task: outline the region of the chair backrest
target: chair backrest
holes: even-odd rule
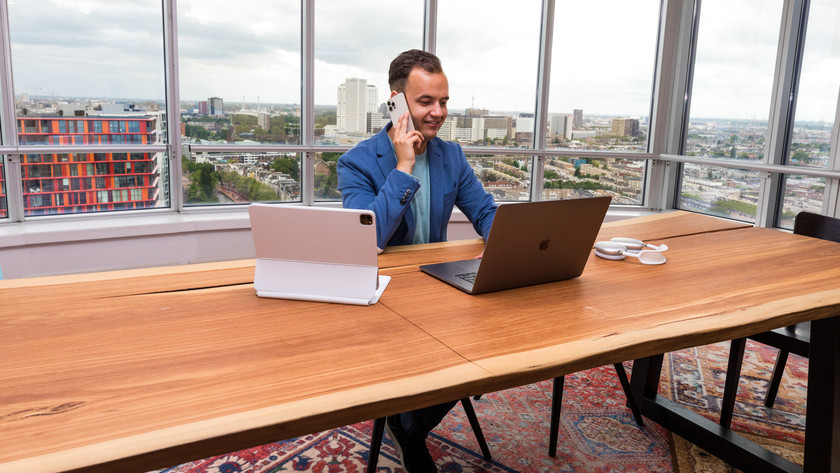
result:
[[[840,242],[840,219],[807,212],[801,212],[796,216],[793,233],[836,242]]]

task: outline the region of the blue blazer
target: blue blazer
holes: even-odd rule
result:
[[[415,220],[410,205],[411,198],[420,185],[414,177],[396,169],[396,156],[386,131],[392,127],[390,123],[376,135],[360,143],[339,158],[337,166],[339,188],[344,208],[369,209],[374,211],[376,218],[378,248],[383,249],[387,246],[412,244],[415,228]],[[446,241],[447,225],[455,204],[466,215],[479,235],[486,238],[489,234],[496,208],[492,195],[485,191],[458,144],[435,137],[427,144],[427,158],[429,166],[430,222],[429,236],[430,242]]]

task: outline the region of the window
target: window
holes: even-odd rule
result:
[[[48,6],[37,0],[17,0],[9,3],[9,21],[17,116],[32,116],[67,117],[88,116],[115,105],[112,97],[133,97],[143,99],[144,103],[163,104],[165,100],[162,22],[162,6],[159,0],[128,0],[111,5],[107,9],[93,8],[81,2],[61,2]],[[59,133],[64,133],[69,120],[61,120]],[[132,28],[119,28],[118,24],[130,24]],[[124,80],[127,74],[138,80]],[[68,97],[57,102],[53,97]],[[54,101],[62,104],[57,107],[51,106]],[[103,27],[90,28],[92,23]]]
[[[788,165],[827,169],[830,161],[831,147],[831,137],[837,111],[838,90],[840,90],[840,44],[837,40],[837,33],[840,29],[840,6],[836,2],[811,0],[803,56],[789,149],[786,157]],[[826,184],[825,177],[788,175],[784,180],[781,210],[778,225],[792,230],[794,216],[801,211],[822,213]]]
[[[535,97],[538,61],[541,10],[539,2],[523,2],[488,8],[484,2],[478,0],[441,2],[438,14],[437,52],[449,81],[450,99],[448,103],[449,118],[439,132],[441,138],[457,141],[465,146],[532,147],[535,123]],[[493,192],[497,201],[512,200],[528,200],[530,196],[530,155],[470,157],[471,164],[487,190]]]
[[[760,1],[752,0],[739,0],[731,2],[703,2],[699,20],[689,119],[684,148],[685,155],[756,162],[764,159],[783,0]],[[759,172],[702,165],[685,165],[683,171],[678,207],[751,222],[755,222],[760,181]]]
[[[185,155],[182,159],[182,166],[185,176],[189,176],[189,183],[184,185],[184,198],[187,205],[225,204],[244,203],[255,201],[284,202],[297,202],[301,201],[300,176],[300,158],[298,154],[275,152],[255,153],[243,152],[241,153],[194,153],[189,158]],[[316,165],[316,186],[318,169]]]
[[[281,0],[269,2],[244,1],[235,8],[224,2],[207,2],[203,0],[184,0],[178,2],[178,27],[181,108],[187,112],[182,117],[185,123],[183,142],[192,144],[233,143],[272,143],[295,144],[300,142],[300,99],[301,87],[300,32],[301,1]]]
[[[180,192],[177,208],[262,201],[319,203],[339,201],[335,165],[341,153],[380,130],[390,120],[382,106],[391,91],[386,79],[390,62],[399,52],[428,44],[441,59],[449,81],[448,116],[438,136],[461,143],[475,174],[497,201],[570,198],[607,194],[615,204],[666,206],[789,228],[797,212],[831,210],[838,197],[838,91],[840,87],[840,6],[834,0],[677,0],[601,1],[541,0],[512,3],[471,0],[404,0],[396,9],[386,0],[343,2],[245,0],[235,8],[218,0],[175,0],[178,21],[170,25],[159,0],[126,0],[102,9],[80,2],[13,1],[0,24],[9,24],[10,60],[0,59],[0,69],[12,75],[14,114],[1,116],[3,128],[18,132],[0,150],[15,157],[0,164],[0,216],[5,222],[33,216],[169,206],[170,192]],[[175,70],[164,69],[164,28],[176,27]],[[546,90],[538,90],[542,42],[551,46]],[[650,165],[648,150],[669,150],[661,157],[686,164]],[[179,87],[180,104],[166,103],[166,80]],[[182,163],[178,176],[169,176],[169,152]],[[20,156],[17,145],[55,149]],[[552,11],[545,37],[541,37],[542,11]],[[78,145],[95,145],[97,153],[78,152]],[[653,103],[660,123],[651,123]],[[313,63],[312,77],[302,72]]]
[[[35,156],[22,156],[20,165],[23,191],[36,194],[24,200],[24,216],[116,210],[107,191],[86,194],[73,176],[110,175],[108,145],[124,145],[124,134],[117,140],[99,139],[102,132],[123,133],[127,132],[127,121],[116,117],[128,113],[161,126],[165,121],[165,96],[162,17],[162,2],[155,0],[128,0],[104,9],[77,2],[59,3],[49,6],[34,0],[17,0],[9,3],[9,28],[12,64],[4,65],[14,71],[15,115],[27,123],[19,133],[20,143],[58,146],[94,144],[102,146],[103,151],[95,154],[75,153],[72,160],[48,170],[33,164]],[[143,202],[139,208],[168,206],[168,180],[168,163],[161,152],[144,153],[155,170],[161,188],[150,192],[157,200]],[[96,179],[104,190],[113,185],[112,178]],[[53,161],[53,154],[35,155],[44,162]],[[29,180],[39,178],[38,186]],[[113,25],[132,25],[128,29]],[[104,26],[91,29],[91,24]],[[95,158],[97,165],[89,165]]]
[[[352,145],[379,131],[390,120],[383,105],[391,93],[388,83],[388,70],[391,60],[402,51],[423,48],[423,2],[403,0],[396,9],[393,2],[384,0],[369,0],[361,2],[315,2],[315,43],[314,100],[316,105],[315,130],[317,144]]]
[[[555,9],[548,122],[545,139],[546,148],[576,150],[603,150],[613,152],[646,152],[647,146],[660,2],[655,0],[636,2],[612,0],[595,2],[558,2]],[[549,159],[545,164],[543,198],[550,199],[590,196],[606,193],[612,196],[614,204],[641,204],[643,200],[646,161],[641,159],[565,157]]]

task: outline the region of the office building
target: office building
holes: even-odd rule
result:
[[[612,119],[611,125],[612,135],[619,136],[637,136],[639,132],[639,119],[620,118]]]
[[[162,177],[167,176],[160,167],[165,164],[158,153],[110,152],[25,154],[21,156],[21,176],[24,194],[24,211],[26,215],[43,215],[151,208],[159,205],[163,188]],[[17,119],[19,139],[22,145],[118,145],[151,144],[157,142],[159,117],[155,116],[104,113],[87,117],[81,109],[75,114],[66,116],[32,116]]]
[[[567,114],[552,114],[549,119],[549,140],[572,140],[572,123],[571,116]]]
[[[225,114],[224,109],[224,103],[222,98],[216,97],[211,97],[207,99],[208,107],[208,114],[215,116],[222,116]]]
[[[574,109],[573,112],[574,121],[573,122],[573,127],[576,128],[582,128],[583,126],[583,110],[581,109]]]
[[[516,126],[515,133],[533,133],[535,124],[534,118],[533,114],[521,114],[515,119]]]
[[[336,119],[338,128],[348,133],[368,133],[368,128],[367,114],[375,112],[379,106],[377,89],[373,84],[369,85],[366,79],[350,78],[337,87],[337,106]]]
[[[257,125],[267,132],[271,130],[270,114],[263,112],[259,112],[257,116],[258,120]]]

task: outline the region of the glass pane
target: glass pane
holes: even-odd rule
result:
[[[507,201],[528,201],[530,197],[530,182],[532,157],[528,155],[505,156],[501,155],[469,155],[467,158],[479,180],[487,192],[492,194],[496,202]]]
[[[833,1],[825,0],[811,0],[802,67],[798,89],[792,138],[787,161],[789,165],[822,168],[827,168],[831,150],[831,133],[834,126],[840,83],[840,43],[837,39],[837,32],[840,28],[840,5]],[[785,180],[782,209],[778,224],[784,228],[792,229],[794,216],[801,211],[822,213],[822,202],[826,179],[806,176],[787,176]]]
[[[539,1],[520,2],[515,5],[504,3],[488,3],[482,0],[449,0],[440,2],[438,9],[437,52],[449,80],[450,98],[448,106],[451,123],[450,134],[444,138],[458,141],[465,145],[480,145],[510,147],[532,146],[533,140],[541,10]]]
[[[684,164],[680,198],[680,208],[754,223],[756,216],[760,178],[760,174],[755,171],[690,164]]]
[[[168,206],[169,198],[168,160],[165,153],[120,153],[102,152],[98,153],[54,154],[30,154],[21,156],[21,169],[25,216],[141,209]]]
[[[341,201],[341,196],[337,189],[337,171],[336,166],[338,158],[344,153],[336,152],[315,152],[315,165],[314,177],[315,197],[316,201]]]
[[[550,95],[549,100],[549,127],[546,131],[546,143],[549,148],[604,149],[619,151],[646,151],[659,17],[660,0],[650,0],[630,2],[622,0],[601,0],[593,2],[560,1],[557,5],[555,16]]]
[[[555,15],[548,125],[546,132],[546,148],[646,152],[647,146],[660,1],[627,2],[619,0],[602,0],[595,2],[559,2]],[[641,205],[646,164],[638,160],[556,158],[546,162],[543,199],[554,199],[601,194],[613,196],[613,204]],[[616,44],[622,44],[624,49],[617,49]],[[599,34],[591,35],[595,29]]]
[[[131,0],[109,3],[107,7],[90,5],[82,2],[55,2],[47,6],[39,0],[17,0],[9,3],[9,21],[15,90],[15,103],[18,130],[21,145],[98,144],[138,144],[147,140],[125,129],[93,130],[90,117],[104,114],[126,116],[155,117],[164,123],[165,96],[162,18],[162,8],[160,0]],[[160,140],[166,134],[144,129],[153,141]]]
[[[232,7],[230,1],[180,0],[178,4],[178,34],[181,108],[184,125],[181,130],[185,143],[207,144],[300,143],[301,45],[301,2],[297,0],[278,0],[270,2],[242,1]]]
[[[782,209],[778,224],[781,228],[793,229],[794,219],[799,212],[804,211],[821,214],[822,210],[826,179],[824,178],[801,175],[788,175],[785,179],[784,191]]]
[[[836,1],[822,0],[811,0],[801,73],[797,96],[794,126],[789,156],[789,163],[796,166],[826,167],[830,150],[830,137],[837,111],[838,90],[840,90],[840,44],[837,34],[840,29],[840,5]]]
[[[544,183],[543,198],[551,200],[588,197],[607,195],[612,196],[612,204],[626,204],[641,205],[643,197],[644,177],[646,166],[646,160],[638,160],[607,158],[596,159],[559,157],[547,159],[544,168]]]
[[[384,103],[389,96],[388,71],[390,63],[400,52],[411,49],[423,49],[423,1],[400,1],[397,9],[394,2],[385,0],[315,2],[315,88],[314,92],[315,112],[315,141],[319,144],[331,144],[352,145],[378,132],[389,120]]]
[[[699,20],[690,112],[684,155],[755,161],[763,160],[782,11],[783,0],[739,0],[727,2],[703,2]],[[678,207],[754,222],[756,201],[760,180],[757,173],[733,169],[684,165]]]
[[[274,152],[253,153],[249,152],[235,153],[212,153],[194,152],[190,156],[182,155],[183,191],[185,205],[230,204],[243,204],[256,201],[273,202],[300,202],[300,157],[297,153]]]

